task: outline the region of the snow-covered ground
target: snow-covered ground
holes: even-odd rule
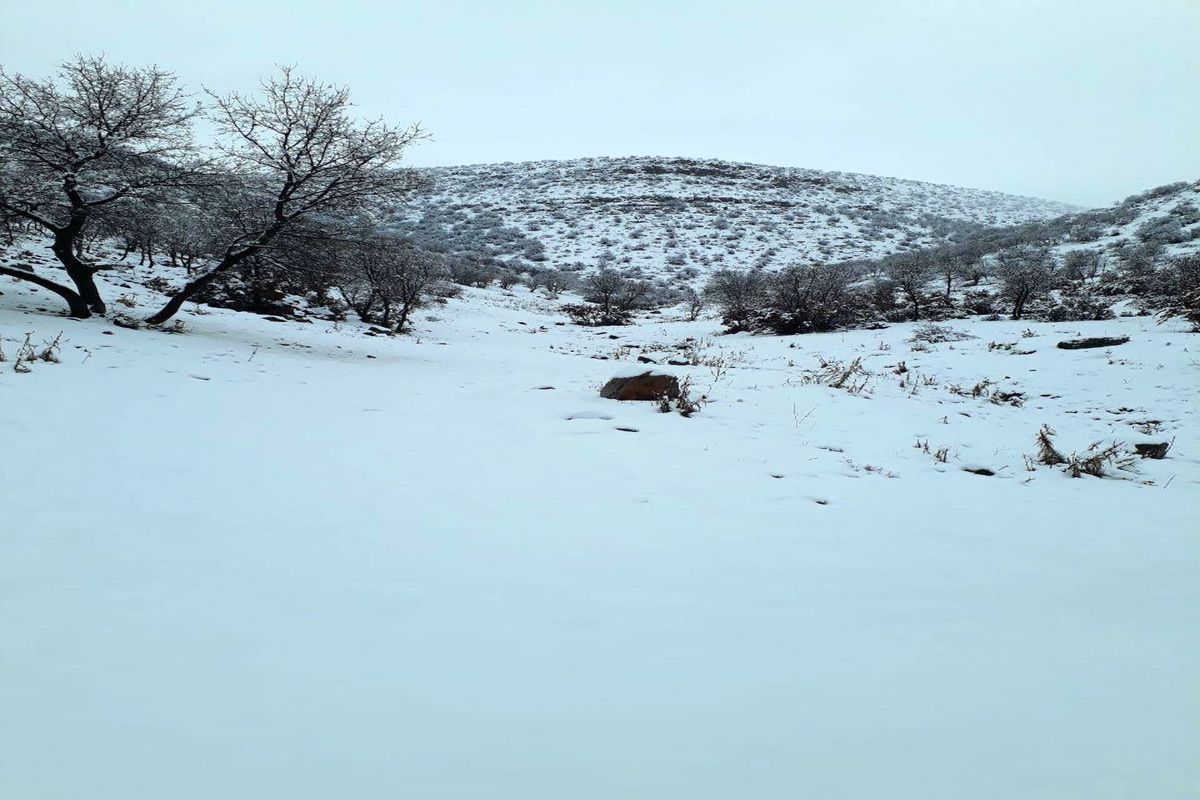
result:
[[[913,326],[791,338],[716,336],[717,323],[650,316],[628,329],[577,329],[528,292],[475,291],[422,313],[414,337],[368,337],[359,325],[281,323],[225,311],[184,315],[186,333],[136,331],[34,311],[52,303],[5,279],[0,284],[0,432],[0,797],[36,800],[163,798],[859,798],[1079,800],[1191,797],[1200,781],[1200,654],[1198,336],[1146,318],[1063,324],[963,321],[946,326],[976,338],[912,348]],[[663,362],[668,353],[705,364],[671,368],[711,401],[692,418],[598,398],[599,385],[641,354]],[[1096,441],[1175,441],[1167,458],[1109,478],[1071,479],[1055,468],[1025,466],[1043,423],[1068,455]],[[36,346],[62,332],[61,361],[16,374],[11,361],[27,331]],[[864,366],[856,394],[811,380],[820,357]],[[1055,342],[1080,335],[1129,335],[1130,343],[1108,350],[1057,350]],[[1022,406],[990,401],[993,391],[1021,393]]]

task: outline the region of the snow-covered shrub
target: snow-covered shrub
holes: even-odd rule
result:
[[[918,326],[914,330],[912,336],[907,339],[908,342],[921,342],[932,344],[963,341],[976,338],[972,335],[947,327],[929,322]]]
[[[1110,302],[1081,287],[1070,287],[1061,292],[1059,300],[1051,304],[1044,312],[1045,319],[1052,322],[1102,320],[1111,319],[1115,316],[1111,310]]]
[[[1105,259],[1104,251],[1097,249],[1080,249],[1068,252],[1064,257],[1063,261],[1062,276],[1065,280],[1078,281],[1093,279],[1101,272]]]
[[[894,256],[886,260],[885,265],[886,274],[896,288],[900,291],[912,308],[912,319],[921,320],[922,312],[929,306],[927,288],[935,273],[933,260],[930,254],[922,251],[913,251]]]
[[[362,321],[380,325],[400,333],[405,329],[413,311],[425,305],[437,286],[444,281],[447,271],[441,258],[416,249],[408,241],[380,238],[345,247],[339,260],[341,271],[338,281],[342,296]]]
[[[984,290],[969,290],[963,294],[961,301],[962,308],[973,314],[982,315],[996,314],[995,297],[991,292]]]
[[[564,304],[560,309],[568,315],[574,323],[583,326],[593,327],[626,325],[631,322],[632,316],[631,312],[611,307],[606,309],[598,304],[590,303]]]
[[[449,263],[449,279],[460,285],[481,288],[485,288],[495,281],[498,275],[498,270],[493,266],[464,258],[456,258]]]
[[[1159,275],[1155,291],[1145,298],[1146,305],[1157,312],[1160,318],[1182,317],[1191,323],[1195,331],[1200,332],[1200,254],[1192,254],[1175,258]]]
[[[1170,244],[1183,242],[1187,240],[1188,236],[1183,230],[1183,225],[1179,217],[1171,215],[1166,215],[1151,219],[1139,226],[1136,232],[1137,238],[1144,242],[1160,242],[1164,244]]]
[[[224,282],[211,284],[197,291],[193,299],[211,306],[259,314],[286,316],[295,316],[299,308],[299,288],[294,280],[295,275],[279,263],[259,257],[253,257],[246,260],[240,269],[230,274]]]
[[[529,286],[531,290],[543,289],[548,297],[552,299],[557,298],[562,292],[574,289],[578,284],[578,279],[572,272],[556,269],[549,269],[532,273],[527,280]]]

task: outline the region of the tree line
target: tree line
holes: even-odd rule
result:
[[[1074,249],[1061,255],[1046,242],[1020,241],[989,252],[977,242],[958,243],[930,249],[907,251],[876,260],[823,265],[796,265],[774,272],[758,269],[717,271],[707,282],[703,295],[718,307],[728,331],[768,332],[783,335],[828,331],[876,323],[912,320],[939,320],[970,315],[996,316],[1006,312],[1014,321],[1031,316],[1051,321],[1098,320],[1112,317],[1111,305],[1122,297],[1134,296],[1143,308],[1167,316],[1184,317],[1200,328],[1200,254],[1180,255],[1158,262],[1135,257],[1144,249],[1134,245],[1115,255],[1099,249]],[[988,278],[989,289],[980,286]]]

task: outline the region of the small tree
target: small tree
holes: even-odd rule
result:
[[[944,298],[948,303],[951,299],[955,279],[967,280],[975,275],[975,267],[983,256],[982,248],[978,244],[966,243],[942,249],[935,254],[934,260],[937,265],[940,276],[945,281]]]
[[[1150,302],[1159,309],[1159,317],[1164,320],[1173,317],[1182,317],[1191,323],[1194,331],[1200,332],[1200,256],[1195,253],[1174,258],[1163,272],[1160,291]]]
[[[627,278],[615,270],[606,268],[593,273],[585,278],[583,286],[584,300],[599,306],[600,314],[605,317],[628,314],[644,302],[650,291],[649,283]]]
[[[688,321],[694,321],[698,320],[705,306],[705,299],[703,295],[690,286],[684,289],[684,301],[687,311],[687,317]]]
[[[540,288],[544,289],[548,298],[555,299],[563,292],[576,288],[578,281],[574,274],[558,269],[551,268],[532,273],[529,278],[529,285],[532,291]]]
[[[832,330],[852,322],[859,311],[859,304],[850,291],[853,269],[841,263],[821,266],[795,266],[787,268],[774,276],[770,284],[770,309],[763,318],[762,325],[777,334],[785,335]]]
[[[401,333],[407,326],[412,312],[425,304],[431,289],[447,275],[446,269],[437,257],[417,250],[409,242],[382,237],[348,246],[342,262],[342,271],[339,282],[343,295],[363,321],[378,323]]]
[[[1001,294],[1012,303],[1011,317],[1015,320],[1022,318],[1027,302],[1052,288],[1055,275],[1054,259],[1048,247],[1029,244],[1020,244],[999,251],[996,255],[996,274],[1001,283]]]
[[[216,120],[224,139],[221,151],[230,173],[239,177],[228,193],[227,215],[236,219],[242,232],[230,241],[214,264],[183,287],[147,322],[159,325],[173,317],[188,299],[270,246],[292,226],[312,218],[336,219],[402,199],[418,182],[413,174],[396,168],[406,148],[423,135],[417,125],[401,129],[376,121],[358,122],[351,117],[349,90],[295,76],[290,68],[282,68],[280,75],[264,83],[259,97],[213,95]]]
[[[1080,249],[1069,251],[1065,256],[1063,262],[1063,277],[1068,280],[1077,281],[1084,281],[1094,279],[1101,271],[1105,258],[1104,252],[1099,249]]]
[[[66,271],[75,288],[20,270],[0,266],[0,273],[27,280],[56,293],[66,301],[73,317],[107,311],[93,276],[103,267],[81,258],[81,241],[90,219],[102,209],[125,199],[148,198],[195,181],[200,167],[193,160],[191,123],[198,109],[177,86],[174,75],[154,67],[133,69],[108,64],[102,57],[80,57],[61,66],[58,80],[40,80],[0,71],[0,209],[34,223],[51,238],[53,252]]]
[[[890,259],[887,266],[887,274],[895,287],[899,288],[912,306],[914,320],[920,320],[925,290],[933,276],[933,263],[926,253],[919,252],[910,252],[897,255]]]
[[[720,308],[724,324],[732,331],[745,330],[753,316],[764,309],[768,299],[768,278],[761,270],[719,270],[712,275],[704,288],[704,295]]]
[[[1125,262],[1127,274],[1136,284],[1142,284],[1139,289],[1144,288],[1144,284],[1152,280],[1154,274],[1164,256],[1165,246],[1160,240],[1150,240],[1140,244],[1125,247],[1122,252],[1122,256]]]

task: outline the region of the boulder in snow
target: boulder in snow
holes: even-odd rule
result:
[[[634,374],[617,374],[602,387],[600,394],[602,398],[626,401],[656,401],[665,396],[672,399],[679,397],[680,389],[678,380],[671,374],[651,369],[644,369]]]

